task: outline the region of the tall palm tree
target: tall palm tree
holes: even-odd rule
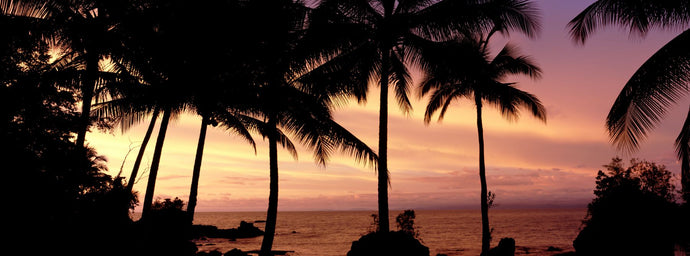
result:
[[[247,95],[249,82],[244,73],[249,72],[241,61],[247,60],[242,52],[236,37],[232,34],[236,32],[235,28],[244,21],[240,19],[241,6],[239,1],[231,0],[227,1],[212,1],[201,4],[197,1],[179,1],[175,8],[185,13],[184,18],[177,18],[183,36],[185,49],[176,57],[184,59],[186,81],[192,87],[188,94],[194,111],[201,117],[201,126],[193,170],[187,212],[192,221],[197,201],[198,190],[206,133],[209,125],[215,126],[219,124],[225,129],[231,131],[245,140],[256,150],[254,141],[247,128],[257,122],[238,112],[251,96]]]
[[[410,72],[405,64],[417,64],[421,57],[416,50],[417,44],[421,39],[432,40],[441,40],[451,38],[462,32],[471,30],[488,31],[498,23],[507,30],[516,30],[534,37],[538,28],[532,4],[529,0],[442,0],[438,1],[420,0],[375,0],[369,1],[323,0],[311,15],[310,26],[314,33],[322,36],[322,41],[331,42],[331,47],[320,47],[322,54],[329,57],[336,56],[338,60],[354,69],[352,73],[356,95],[359,101],[365,101],[369,81],[377,81],[380,91],[378,156],[378,191],[379,231],[389,232],[388,188],[389,184],[388,153],[388,100],[389,86],[393,86],[397,103],[405,113],[411,110],[408,92],[412,82]]]
[[[125,35],[121,33],[118,26],[120,22],[127,19],[126,17],[134,7],[133,2],[128,0],[115,1],[93,0],[73,0],[69,1],[44,1],[47,12],[46,20],[52,24],[56,32],[51,40],[56,48],[62,49],[69,55],[74,55],[83,65],[83,75],[81,75],[81,96],[82,100],[80,128],[77,134],[76,142],[77,148],[83,148],[86,134],[91,124],[91,109],[94,92],[99,79],[99,62],[106,57],[121,59],[125,51],[121,43]]]
[[[320,164],[325,165],[333,151],[342,151],[362,162],[376,164],[376,154],[364,143],[332,119],[332,108],[353,93],[346,88],[340,87],[341,83],[335,80],[331,74],[339,72],[337,77],[341,77],[346,72],[339,69],[322,68],[325,60],[311,55],[311,46],[304,45],[306,24],[305,20],[308,10],[301,1],[283,0],[246,1],[240,15],[248,26],[238,28],[236,33],[245,39],[240,48],[246,55],[238,54],[239,63],[244,63],[249,82],[255,92],[255,98],[250,98],[242,112],[263,122],[254,124],[251,128],[266,138],[269,144],[269,160],[270,188],[265,230],[260,255],[272,255],[272,251],[278,212],[279,178],[278,145],[282,146],[296,158],[297,152],[291,139],[296,139],[312,151],[315,159]],[[272,17],[267,20],[261,17]]]
[[[438,47],[425,50],[425,58],[429,63],[425,65],[427,77],[422,84],[421,96],[431,94],[426,110],[424,122],[428,124],[435,113],[439,111],[439,121],[443,118],[451,102],[465,98],[473,100],[476,107],[476,118],[479,147],[479,173],[481,185],[482,245],[481,255],[488,255],[491,238],[488,213],[489,203],[489,197],[486,178],[484,135],[482,117],[482,111],[485,104],[492,105],[499,108],[504,117],[515,121],[519,115],[519,108],[523,108],[542,121],[546,121],[546,112],[544,107],[538,99],[533,95],[514,87],[514,83],[503,82],[508,75],[526,75],[532,78],[540,78],[541,71],[528,57],[517,55],[515,47],[507,44],[492,60],[488,47],[489,39],[493,32],[486,37],[478,40],[470,37],[444,43],[440,43]]]
[[[122,27],[131,35],[127,39],[128,49],[131,55],[128,61],[135,68],[140,79],[145,82],[146,86],[129,92],[122,100],[128,105],[134,106],[136,113],[149,113],[156,109],[162,113],[161,121],[151,162],[144,199],[141,219],[146,220],[150,215],[153,202],[157,175],[159,170],[163,147],[170,119],[193,108],[191,102],[190,96],[194,90],[189,78],[188,66],[184,65],[188,60],[181,49],[187,49],[181,46],[188,41],[183,40],[185,28],[175,17],[183,8],[177,8],[178,2],[156,2],[128,20]]]
[[[584,44],[594,31],[603,26],[616,24],[629,28],[630,32],[643,36],[653,29],[665,29],[672,28],[685,30],[660,49],[640,66],[624,86],[608,114],[606,124],[611,140],[620,149],[631,153],[639,148],[640,143],[655,126],[662,120],[668,109],[690,91],[690,26],[690,1],[625,1],[621,0],[609,1],[600,0],[593,3],[569,22],[571,38],[578,43]],[[675,142],[677,155],[681,162],[683,196],[686,202],[690,201],[690,112]]]

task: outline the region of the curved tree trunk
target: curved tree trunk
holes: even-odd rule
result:
[[[388,193],[389,178],[387,164],[387,146],[388,114],[388,86],[389,82],[388,75],[388,71],[390,51],[384,51],[385,53],[382,57],[382,69],[380,81],[380,101],[379,124],[379,135],[378,154],[379,158],[378,165],[378,200],[379,222],[378,231],[383,232],[389,232],[389,216]]]
[[[187,213],[190,219],[190,222],[192,222],[194,218],[195,209],[197,201],[198,187],[202,160],[205,141],[207,129],[209,123],[207,117],[203,116],[202,115],[202,119],[199,137],[194,166],[191,186],[189,198],[188,202]]]
[[[152,206],[155,187],[156,179],[159,167],[162,150],[165,138],[170,117],[172,112],[169,108],[164,110],[164,113],[162,118],[160,127],[153,156],[151,168],[150,168],[147,186],[145,196],[142,212],[141,219],[144,220],[150,215],[151,208]]]
[[[476,97],[475,101],[477,110],[477,124],[479,147],[479,172],[481,187],[481,205],[482,227],[482,247],[481,256],[487,256],[490,248],[491,236],[490,231],[488,211],[488,193],[485,169],[484,144],[482,116],[482,104],[479,96],[474,96]]]
[[[269,142],[270,173],[270,184],[269,199],[264,236],[262,242],[260,256],[272,256],[272,247],[274,239],[277,220],[278,198],[279,183],[278,168],[277,141],[277,135],[275,134],[276,124],[274,120],[269,120],[269,127],[274,131],[270,131]]]
[[[686,204],[690,204],[690,142],[690,107],[688,114],[681,130],[681,132],[676,141],[678,156],[681,162],[681,176],[682,196]]]
[[[154,129],[157,118],[159,114],[159,110],[157,108],[152,115],[152,117],[141,145],[130,176],[127,185],[127,191],[131,193],[133,189],[134,184],[138,175],[138,173],[146,148],[151,136]]]
[[[82,109],[80,119],[80,126],[77,135],[76,144],[77,148],[81,150],[84,149],[85,138],[90,122],[90,113],[94,91],[97,80],[99,67],[98,66],[99,58],[97,54],[93,53],[89,53],[86,59],[86,73],[82,88]]]

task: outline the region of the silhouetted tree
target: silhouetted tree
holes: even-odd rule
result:
[[[135,1],[126,0],[114,1],[89,0],[51,1],[3,1],[2,5],[8,10],[5,15],[26,19],[33,19],[33,23],[39,27],[46,40],[51,43],[51,47],[62,52],[62,56],[58,56],[58,61],[66,60],[74,62],[77,69],[72,72],[75,81],[79,86],[82,101],[81,108],[81,118],[79,122],[82,128],[78,132],[76,140],[77,148],[83,148],[86,134],[92,122],[90,114],[94,92],[100,79],[99,74],[99,62],[105,58],[122,59],[124,52],[122,43],[125,35],[120,33],[119,24],[127,16]]]
[[[473,100],[476,107],[476,114],[479,145],[479,173],[481,184],[482,240],[482,255],[487,255],[490,248],[491,235],[488,216],[489,196],[486,179],[482,114],[484,102],[497,107],[505,117],[511,120],[516,120],[519,116],[519,108],[524,108],[531,114],[542,121],[546,121],[546,110],[539,100],[533,95],[514,87],[514,83],[508,83],[503,81],[508,75],[526,75],[535,79],[540,77],[541,71],[528,57],[517,55],[515,46],[507,45],[492,59],[488,47],[490,36],[500,30],[494,30],[485,37],[476,38],[468,37],[431,46],[423,51],[426,60],[425,69],[427,77],[422,83],[421,95],[431,94],[425,113],[425,123],[429,123],[435,113],[439,111],[439,120],[443,119],[448,108],[453,101],[465,98]]]
[[[464,31],[489,31],[495,24],[508,30],[517,30],[531,36],[535,35],[537,24],[532,14],[534,10],[530,1],[520,0],[465,1],[455,0],[428,1],[424,0],[382,0],[370,1],[324,0],[310,15],[310,28],[330,46],[319,48],[324,56],[335,56],[339,63],[352,69],[350,81],[356,96],[360,102],[365,100],[369,81],[376,81],[380,88],[379,133],[378,153],[379,157],[378,172],[379,231],[386,232],[390,229],[388,199],[389,176],[387,147],[388,143],[388,100],[389,86],[393,86],[397,103],[406,114],[411,110],[408,94],[412,81],[410,72],[406,64],[417,64],[422,56],[416,50],[418,43],[427,40],[441,40],[453,37]]]
[[[48,64],[48,46],[39,38],[35,38],[17,23],[23,20],[2,15],[0,19],[0,27],[13,27],[2,41],[4,47],[0,55],[4,72],[1,77],[3,108],[2,132],[0,139],[5,150],[2,158],[6,179],[12,183],[4,193],[11,196],[4,204],[22,210],[10,212],[7,234],[11,234],[10,243],[31,250],[30,254],[54,253],[76,255],[92,255],[106,246],[105,241],[112,242],[130,223],[129,216],[121,211],[114,211],[115,202],[127,201],[127,208],[136,205],[136,196],[126,191],[120,179],[114,179],[106,173],[105,158],[97,154],[94,149],[78,150],[72,140],[79,129],[78,88],[55,84],[54,73],[49,71],[60,65]],[[28,245],[25,237],[37,237]],[[39,243],[44,246],[36,247],[34,243]]]
[[[308,50],[299,45],[303,41],[305,32],[307,8],[300,1],[284,0],[247,1],[241,16],[248,25],[238,30],[239,35],[246,35],[245,47],[247,72],[250,76],[249,80],[256,93],[253,101],[246,110],[249,115],[264,122],[256,124],[252,129],[268,139],[269,155],[270,189],[265,231],[261,248],[261,255],[271,255],[277,219],[279,185],[278,150],[279,144],[296,157],[297,152],[289,137],[296,139],[312,151],[315,159],[320,164],[325,165],[332,153],[338,149],[365,163],[376,164],[376,154],[365,144],[344,128],[334,121],[331,112],[337,100],[347,97],[349,91],[330,88],[329,84],[335,83],[328,74],[333,70],[320,68],[319,61],[314,61]],[[327,80],[315,79],[316,76]],[[272,17],[267,20],[262,17]]]
[[[684,228],[678,224],[683,216],[679,207],[675,202],[677,195],[672,181],[673,175],[663,166],[651,162],[632,160],[629,167],[624,167],[620,158],[614,158],[610,164],[604,166],[607,171],[599,171],[596,180],[595,197],[588,206],[587,216],[584,221],[584,226],[575,240],[574,245],[577,255],[673,255],[675,243],[683,240]]]
[[[610,136],[618,148],[630,152],[635,151],[647,135],[663,118],[668,109],[689,92],[690,76],[690,30],[687,29],[690,24],[690,1],[606,1],[600,0],[593,3],[574,18],[569,24],[571,37],[577,42],[584,44],[594,31],[603,26],[615,24],[629,28],[630,32],[643,36],[653,29],[677,28],[686,30],[671,40],[641,65],[624,86],[608,114],[606,124]],[[681,161],[683,194],[686,201],[690,200],[690,111],[675,142],[677,155]]]

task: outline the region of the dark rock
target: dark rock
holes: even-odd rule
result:
[[[570,252],[559,253],[552,255],[555,256],[574,256],[578,255],[574,252],[572,251]]]
[[[385,255],[408,256],[429,256],[429,249],[413,236],[407,233],[399,231],[394,232],[373,232],[362,236],[359,240],[352,243],[351,249],[347,254],[347,256],[376,256]]]
[[[198,256],[221,256],[223,255],[220,251],[216,250],[212,250],[214,251],[206,252],[199,252],[195,255]]]
[[[497,246],[489,250],[489,255],[492,256],[514,256],[516,247],[515,244],[515,240],[512,238],[502,238]]]
[[[256,227],[251,223],[245,222],[243,220],[238,228],[226,229],[220,229],[214,226],[210,225],[193,225],[192,230],[192,238],[201,238],[205,237],[216,238],[226,238],[230,239],[245,238],[257,237],[263,235],[265,232]]]
[[[250,255],[246,253],[241,250],[235,248],[225,253],[223,256],[248,256]]]
[[[548,251],[552,252],[555,251],[562,251],[563,249],[557,247],[549,246],[547,250]]]

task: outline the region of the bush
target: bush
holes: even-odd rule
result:
[[[607,172],[599,171],[596,180],[595,198],[588,206],[588,212],[584,222],[584,226],[574,242],[574,247],[578,255],[673,255],[673,247],[675,242],[679,241],[681,232],[679,225],[681,218],[679,205],[674,201],[677,196],[675,187],[671,182],[673,176],[664,166],[644,161],[640,162],[632,159],[630,167],[624,169],[621,158],[614,158],[610,165],[605,165]]]
[[[138,251],[142,252],[142,255],[194,255],[197,249],[194,243],[190,241],[192,237],[191,223],[187,213],[183,210],[184,202],[178,198],[172,199],[156,200],[152,205],[150,216],[144,220],[140,220],[137,224],[139,238]]]

